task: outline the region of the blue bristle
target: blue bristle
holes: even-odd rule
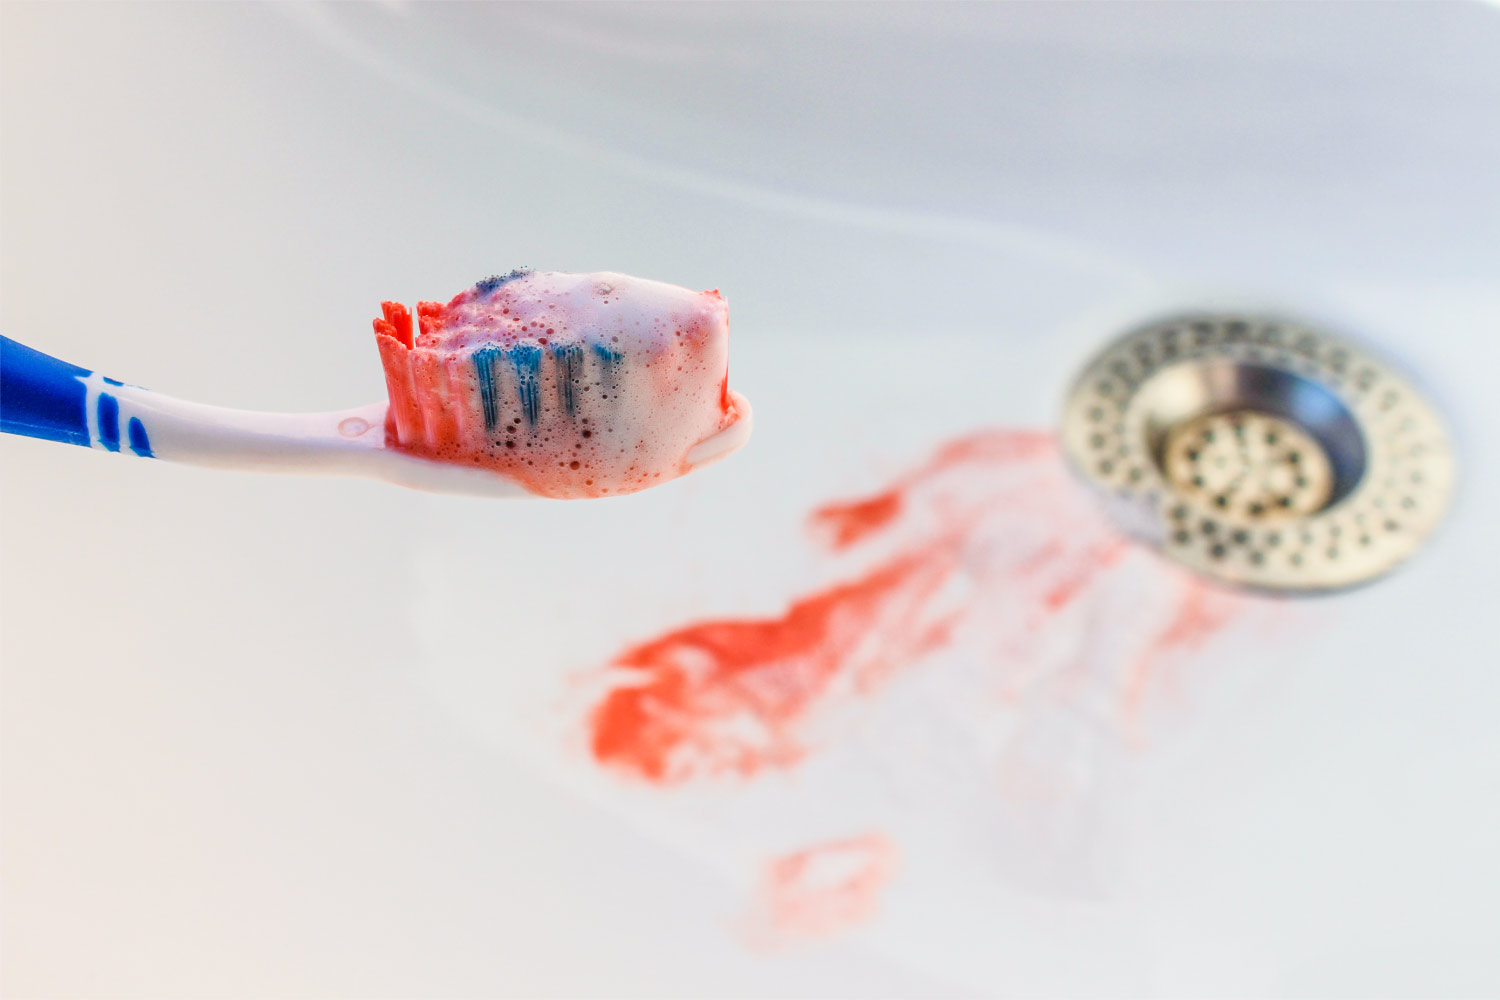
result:
[[[501,401],[501,391],[498,376],[498,368],[500,360],[504,353],[501,348],[491,345],[486,345],[474,351],[473,360],[476,370],[486,429],[493,432],[499,421],[499,409]]]
[[[475,289],[482,295],[490,295],[506,283],[529,274],[532,270],[528,267],[521,267],[512,270],[502,275],[498,274],[483,279],[476,283]]]
[[[542,353],[542,349],[536,346],[521,344],[511,348],[509,353],[517,375],[518,393],[524,415],[529,424],[536,424],[540,414],[539,378]]]
[[[556,372],[559,399],[565,412],[571,416],[576,413],[575,380],[581,373],[584,355],[581,347],[577,345],[559,346],[551,348],[556,365]]]
[[[123,387],[125,383],[106,376],[102,380],[109,385],[119,387]]]
[[[601,343],[595,342],[592,346],[595,354],[598,359],[602,377],[603,397],[608,398],[613,394],[617,401],[619,386],[618,377],[619,371],[624,359],[624,353],[612,349]]]
[[[598,359],[601,371],[608,385],[612,388],[616,387],[616,377],[620,366],[624,358],[624,354],[614,350],[603,344],[597,342],[592,345],[594,353]]]
[[[154,457],[146,430],[139,418],[131,417],[128,424],[128,439],[130,450],[139,457]]]
[[[96,412],[98,423],[100,443],[109,451],[118,453],[120,446],[119,411],[118,401],[113,395],[101,393],[98,398]]]

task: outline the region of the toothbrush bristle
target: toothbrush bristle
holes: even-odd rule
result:
[[[490,467],[541,495],[560,497],[619,495],[659,484],[687,470],[686,453],[696,444],[734,421],[733,402],[727,390],[727,308],[717,291],[703,293],[611,273],[582,275],[516,270],[482,280],[447,303],[420,301],[416,308],[417,334],[412,336],[412,318],[404,308],[387,302],[375,327],[390,394],[388,440],[393,446],[434,459]]]
[[[436,332],[436,328],[440,328],[444,307],[443,303],[430,301],[419,301],[416,307],[418,328],[420,334],[425,336]]]
[[[382,303],[383,318],[377,318],[374,322],[374,328],[377,335],[385,335],[394,339],[407,348],[413,347],[412,321],[410,313],[404,305],[388,301]]]
[[[481,280],[475,286],[475,291],[482,295],[491,295],[502,286],[509,282],[525,276],[531,273],[531,269],[527,267],[521,267],[512,270],[503,275],[497,274]]]

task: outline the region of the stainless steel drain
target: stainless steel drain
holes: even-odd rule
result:
[[[1441,519],[1452,493],[1453,469],[1448,435],[1436,413],[1407,381],[1364,351],[1325,332],[1281,318],[1236,313],[1188,315],[1151,324],[1114,341],[1086,366],[1068,399],[1062,431],[1063,447],[1075,466],[1114,500],[1129,528],[1202,575],[1245,586],[1282,591],[1314,591],[1352,586],[1383,574],[1414,553]]]

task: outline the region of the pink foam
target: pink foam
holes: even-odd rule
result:
[[[687,455],[694,445],[733,423],[736,416],[727,384],[728,336],[727,305],[717,291],[703,292],[607,272],[591,274],[516,272],[477,284],[445,304],[424,301],[417,306],[418,333],[412,336],[410,315],[403,306],[387,302],[374,327],[390,394],[388,443],[423,457],[490,468],[542,496],[568,498],[619,495],[656,485],[688,471]]]

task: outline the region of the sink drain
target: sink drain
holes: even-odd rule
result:
[[[1446,509],[1454,480],[1448,436],[1437,414],[1403,378],[1356,346],[1300,323],[1240,313],[1184,316],[1138,329],[1111,343],[1084,369],[1067,403],[1062,431],[1063,448],[1083,475],[1123,505],[1132,527],[1173,558],[1205,576],[1246,586],[1283,591],[1313,591],[1352,586],[1383,574],[1411,555],[1432,531]]]
[[[1179,425],[1168,434],[1162,464],[1168,486],[1181,496],[1210,502],[1229,520],[1308,517],[1327,506],[1333,483],[1331,465],[1318,443],[1290,421],[1253,410],[1238,410],[1227,413],[1211,413]]]

